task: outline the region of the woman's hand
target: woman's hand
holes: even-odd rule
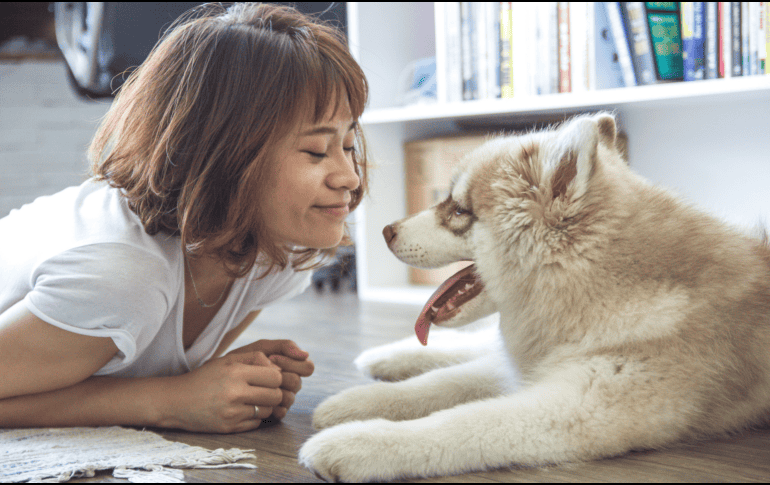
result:
[[[284,406],[285,392],[282,388],[283,378],[280,365],[273,364],[263,352],[253,351],[232,352],[223,357],[211,360],[189,373],[171,378],[172,387],[165,397],[166,412],[158,426],[172,428],[179,428],[196,432],[233,433],[256,429],[264,419],[274,414],[276,407]],[[255,406],[259,406],[259,413],[255,414]]]
[[[279,420],[284,418],[295,399],[296,395],[301,388],[301,377],[309,377],[314,372],[314,364],[309,358],[309,353],[302,350],[292,340],[260,340],[253,343],[234,350],[226,355],[233,355],[246,354],[256,352],[262,353],[268,357],[270,361],[281,369],[282,379],[280,387],[282,394],[282,400],[273,410],[271,416]]]

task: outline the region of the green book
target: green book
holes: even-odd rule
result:
[[[662,80],[681,80],[684,76],[682,49],[682,41],[680,25],[680,11],[679,2],[646,2],[646,12],[653,48],[658,77]]]

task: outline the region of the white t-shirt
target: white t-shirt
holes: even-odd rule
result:
[[[21,300],[29,311],[49,324],[79,334],[112,338],[119,350],[115,357],[95,374],[123,377],[168,376],[189,372],[211,358],[225,334],[239,324],[250,312],[297,295],[310,286],[310,271],[297,272],[289,267],[258,280],[265,268],[257,264],[247,277],[236,279],[226,300],[214,318],[188,350],[184,350],[182,341],[185,267],[180,239],[161,233],[151,236],[146,233],[138,217],[130,209],[118,189],[111,188],[104,182],[90,180],[77,187],[71,187],[51,196],[41,197],[0,219],[0,314]]]

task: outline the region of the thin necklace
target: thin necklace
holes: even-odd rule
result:
[[[228,288],[229,284],[230,283],[226,284],[222,292],[218,298],[215,302],[211,304],[207,304],[203,302],[199,295],[187,257],[183,256],[184,257],[186,264],[194,289],[195,295],[200,306],[204,308],[208,308],[216,306],[220,301]]]

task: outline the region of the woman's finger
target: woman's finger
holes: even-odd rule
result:
[[[274,407],[281,404],[284,398],[282,389],[278,388],[266,388],[254,386],[246,386],[241,397],[242,398],[237,400],[248,405],[263,407]]]
[[[282,383],[280,388],[285,390],[290,391],[295,394],[301,390],[302,384],[301,378],[297,374],[290,372],[282,372]]]
[[[239,433],[253,430],[258,428],[262,423],[262,419],[248,419],[243,421],[242,421],[235,426],[231,433]]]
[[[282,374],[279,367],[272,367],[249,365],[243,365],[241,372],[243,372],[245,381],[251,386],[274,389],[279,387],[283,380]]]
[[[276,354],[269,357],[271,362],[279,367],[284,371],[292,372],[303,377],[309,377],[314,371],[314,364],[310,359],[302,360],[297,360],[281,355]]]
[[[288,408],[281,406],[279,406],[274,408],[273,413],[273,417],[279,420],[283,419],[287,414],[288,412]]]
[[[296,394],[290,391],[282,390],[282,398],[281,402],[278,407],[283,407],[288,409],[295,403]]]

